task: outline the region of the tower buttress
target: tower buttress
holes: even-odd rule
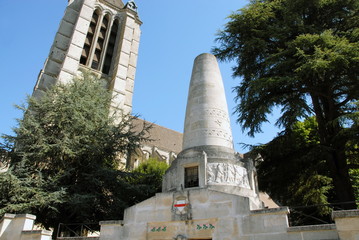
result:
[[[48,56],[46,60],[43,68],[40,72],[37,82],[34,88],[33,96],[40,97],[43,93],[47,89],[58,83],[65,84],[69,82],[83,70],[91,71],[108,82],[108,88],[112,91],[114,96],[112,106],[123,110],[127,113],[130,113],[132,109],[132,99],[138,52],[141,31],[140,26],[142,23],[138,17],[136,4],[132,1],[128,2],[125,6],[121,0],[69,0],[68,4]]]

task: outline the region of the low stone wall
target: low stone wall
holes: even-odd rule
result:
[[[33,230],[34,225],[34,221],[36,218],[36,216],[29,214],[5,214],[3,218],[0,221],[0,240],[51,240],[52,231],[44,230]]]
[[[99,237],[57,237],[57,240],[98,240],[101,238]]]
[[[238,239],[251,240],[249,239],[264,240],[271,240],[275,239],[288,240],[359,240],[359,210],[334,211],[332,214],[335,224],[328,224],[308,226],[288,227],[286,216],[288,212],[288,208],[278,208],[276,209],[270,209],[249,211],[247,215],[242,212],[241,217],[226,218],[228,224],[223,224],[216,218],[198,220],[184,221],[183,224],[189,224],[189,221],[199,232],[198,227],[209,226],[200,232],[208,236],[207,232],[212,234],[213,240],[234,239],[232,238],[224,238],[226,231],[237,233]],[[6,214],[0,221],[0,240],[51,240],[52,231],[44,230],[33,230],[34,222],[36,216],[28,214]],[[122,221],[106,221],[100,222],[101,228],[101,233],[100,237],[69,237],[57,238],[60,240],[122,240],[125,233],[124,228],[126,224]],[[151,233],[151,228],[155,229],[153,239],[158,239],[159,235],[163,239],[173,239],[164,237],[165,233],[171,232],[171,225],[182,225],[182,221],[177,221],[173,222],[169,221],[157,226],[157,223],[145,223],[141,225]],[[136,239],[137,240],[146,239],[146,236]],[[158,231],[158,226],[162,228]],[[237,229],[237,231],[232,230]]]
[[[333,212],[333,218],[336,224],[328,224],[307,226],[289,227],[287,216],[289,210],[285,207],[273,209],[268,209],[249,211],[246,215],[244,211],[240,211],[237,217],[228,215],[227,217],[221,218],[219,212],[215,213],[218,218],[213,216],[209,219],[202,215],[198,220],[193,219],[189,221],[169,221],[155,222],[147,221],[141,214],[140,218],[134,213],[135,208],[140,208],[142,213],[144,210],[144,204],[148,203],[150,207],[164,205],[147,202],[143,203],[127,210],[128,218],[132,218],[130,222],[116,221],[111,221],[101,222],[101,231],[100,240],[113,240],[134,239],[138,240],[153,239],[186,239],[197,230],[205,235],[197,238],[206,239],[211,235],[213,240],[230,240],[234,239],[249,240],[271,240],[275,239],[286,240],[359,240],[359,210],[339,211]],[[172,238],[177,235],[176,229],[187,229],[186,233],[186,237]],[[198,226],[211,226],[212,224],[214,229],[198,230]],[[156,218],[156,211],[151,214],[145,213],[148,218]],[[130,229],[137,229],[137,233],[133,232],[129,238]],[[143,233],[143,229],[147,229],[147,233]],[[160,196],[158,195],[156,200],[159,201]],[[217,201],[221,196],[216,196]],[[156,199],[151,199],[148,201],[153,201]],[[204,205],[206,201],[202,199]],[[229,232],[232,236],[227,236]],[[162,193],[161,197],[165,197]],[[218,209],[223,213],[222,209]],[[223,202],[222,207],[225,207]],[[238,205],[243,206],[243,203]],[[208,214],[208,211],[203,213]]]
[[[335,224],[324,224],[322,225],[301,226],[295,227],[291,227],[287,229],[288,235],[288,239],[293,240],[314,240],[318,239],[319,240],[323,239],[330,240],[338,240],[339,238],[336,226]]]
[[[332,217],[335,221],[336,226],[339,236],[340,240],[358,240],[359,238],[359,210],[348,210],[346,211],[333,211],[332,216]]]

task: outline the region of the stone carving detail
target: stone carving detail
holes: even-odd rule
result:
[[[205,115],[214,117],[218,117],[225,120],[225,121],[229,123],[230,121],[228,115],[229,114],[225,111],[218,109],[214,109],[214,108],[212,109],[206,109],[205,111]]]
[[[250,189],[250,188],[247,171],[245,168],[240,166],[228,163],[208,163],[207,166],[207,184],[212,185],[218,184],[219,185],[230,185],[237,186],[245,188]]]
[[[231,142],[232,140],[232,135],[228,132],[226,132],[221,129],[207,129],[203,130],[203,132],[204,136],[219,137]]]
[[[199,114],[198,112],[192,114],[191,117],[186,117],[185,127],[184,142],[184,149],[190,146],[213,145],[218,145],[230,148],[233,148],[233,142],[230,123],[228,112],[224,110],[217,108],[203,108],[199,110]]]

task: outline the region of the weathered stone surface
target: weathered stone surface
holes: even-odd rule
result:
[[[123,38],[122,45],[122,51],[127,54],[130,54],[131,50],[131,41],[124,39]]]
[[[259,199],[256,179],[252,176],[256,176],[254,163],[250,164],[248,163],[254,160],[248,159],[244,160],[241,156],[235,153],[233,148],[232,137],[226,100],[223,84],[216,58],[210,54],[201,54],[195,60],[189,90],[185,121],[183,141],[183,150],[178,154],[177,159],[172,162],[163,179],[163,191],[182,191],[186,186],[185,169],[189,167],[198,167],[198,186],[192,186],[192,189],[199,188],[204,188],[250,198],[250,208],[255,209],[261,208],[262,204]],[[212,209],[213,215],[221,214],[216,205],[206,206]],[[226,214],[226,211],[233,211],[225,208],[222,213]],[[210,211],[202,214],[211,214]]]
[[[91,19],[94,9],[88,5],[84,4],[81,9],[79,15],[80,13],[80,16],[89,21],[91,21]]]
[[[52,87],[56,84],[57,80],[57,79],[51,76],[44,74],[42,74],[41,81],[39,81],[39,83],[38,88],[42,90],[46,90]]]
[[[69,83],[73,80],[74,74],[75,73],[71,73],[66,71],[61,71],[58,77],[58,82],[60,82],[64,84]]]
[[[186,149],[199,146],[205,146],[212,145],[233,148],[232,136],[229,119],[227,103],[225,96],[223,82],[216,59],[213,55],[205,53],[198,56],[194,62],[188,96],[186,113],[184,131],[183,148]]]
[[[120,110],[125,103],[125,94],[122,92],[113,91],[112,94],[113,94],[112,99],[112,103],[114,106],[119,108]]]
[[[76,53],[74,55],[72,49],[69,50],[69,54],[76,56],[80,56],[82,51],[83,45],[85,41],[86,35],[86,33],[83,33],[79,31],[75,31],[72,38],[72,46],[76,46],[81,49],[80,54]],[[76,50],[77,53],[79,50]]]
[[[130,26],[125,26],[124,35],[124,39],[131,41],[132,41],[133,37],[134,29],[129,27]]]
[[[129,64],[129,58],[130,58],[129,54],[124,53],[120,55],[119,62],[121,65],[126,66]]]
[[[116,77],[116,78],[113,84],[114,84],[113,86],[113,90],[118,91],[123,91],[124,88],[125,90],[126,85],[126,81],[120,78]]]
[[[311,231],[315,231],[332,230],[336,230],[336,225],[334,224],[321,224],[323,225],[318,225],[300,226],[290,227],[286,230],[289,232],[298,232]]]
[[[74,27],[74,24],[72,23],[67,22],[63,20],[60,25],[59,32],[61,34],[65,36],[70,38],[72,35]]]
[[[66,12],[65,10],[65,13],[63,19],[68,22],[76,22],[77,18],[78,18],[79,12],[72,8],[68,8]]]
[[[232,185],[246,188],[250,189],[247,173],[247,170],[243,167],[236,165],[228,163],[208,163],[207,166],[207,183],[210,184],[215,184]]]
[[[53,47],[51,50],[50,54],[50,58],[55,61],[59,63],[62,63],[64,61],[66,54],[63,50],[56,47]]]
[[[335,221],[335,219],[344,218],[354,218],[359,217],[359,210],[357,209],[353,210],[337,211],[333,211],[332,213],[332,217]]]
[[[57,34],[55,38],[54,44],[52,44],[56,47],[57,47],[62,50],[67,51],[70,44],[70,38],[60,34]]]
[[[125,99],[125,100],[124,104],[130,106],[132,106],[132,99],[133,95],[131,94],[126,94]]]
[[[51,240],[52,231],[42,230],[33,230],[34,225],[34,221],[36,218],[36,216],[29,214],[5,214],[3,218],[0,221],[0,240]]]
[[[357,210],[338,211],[334,211],[332,215],[332,216],[335,221],[336,226],[339,236],[341,240],[358,240],[359,238],[359,210],[355,209]]]
[[[69,56],[67,57],[66,57],[62,66],[63,69],[69,72],[71,72],[76,73],[77,69],[78,69],[79,65],[78,59],[75,59]]]
[[[137,24],[135,23],[135,19],[130,17],[128,17],[126,21],[126,26],[131,29],[134,29]]]
[[[82,48],[74,44],[71,44],[69,48],[69,52],[68,56],[73,59],[77,62],[75,66],[78,67],[76,68],[72,68],[78,70],[79,65],[78,63],[80,59],[82,51]]]
[[[133,40],[132,43],[131,48],[131,52],[137,54],[138,54],[139,45],[139,41]]]
[[[125,80],[127,76],[127,72],[128,70],[127,66],[122,66],[124,65],[119,64],[117,70],[116,76],[121,79]]]
[[[125,232],[120,240],[145,239],[150,239],[154,240],[163,239],[178,239],[175,237],[186,237],[183,239],[205,239],[222,240],[226,239],[265,240],[339,240],[338,233],[335,225],[326,225],[295,227],[289,228],[287,216],[288,208],[266,209],[249,211],[248,202],[247,198],[224,193],[217,192],[202,188],[170,193],[164,193],[158,194],[154,197],[136,205],[126,210],[124,225]],[[183,196],[188,199],[189,208],[190,218],[183,220],[175,220],[167,213],[173,211],[170,202],[179,196]],[[353,234],[353,231],[343,231],[340,240],[357,240]],[[148,220],[148,218],[143,216],[144,214],[152,216],[152,220]],[[137,215],[141,217],[135,219],[132,217]]]
[[[320,240],[324,239],[333,240],[338,240],[339,238],[337,230],[335,224],[324,224],[322,225],[317,225],[303,226],[291,227],[287,229],[288,235],[288,239],[291,240]]]
[[[50,59],[46,62],[46,65],[44,71],[45,73],[55,77],[57,77],[59,73],[61,70],[61,64]]]
[[[140,28],[137,24],[134,29],[134,33],[133,38],[135,41],[139,42],[140,37],[141,33],[141,32]]]
[[[101,75],[101,71],[103,71],[103,77],[107,77],[111,83],[110,90],[114,90],[122,95],[113,101],[115,106],[122,108],[128,113],[132,111],[132,100],[139,42],[140,30],[140,22],[136,12],[125,10],[118,6],[124,7],[123,3],[119,0],[111,1],[117,4],[113,4],[102,0],[68,0],[68,6],[62,19],[52,47],[52,51],[44,65],[43,74],[54,78],[55,84],[60,82],[65,83],[78,74],[78,69],[84,69],[91,71],[97,75]],[[99,13],[99,18],[97,23],[101,23],[104,16],[109,15],[110,22],[109,26],[111,28],[113,19],[120,19],[120,25],[118,31],[118,41],[116,42],[111,66],[107,68],[102,69],[108,44],[109,31],[100,52],[98,60],[99,66],[93,69],[94,49],[93,44],[97,44],[97,40],[99,35],[98,27],[91,30],[92,37],[93,41],[86,39],[92,17],[96,8]],[[37,85],[45,89],[49,84],[46,82],[42,82],[44,78],[39,78]],[[34,94],[39,95],[35,86]],[[128,78],[130,81],[124,83]],[[109,73],[106,69],[110,69]]]
[[[132,52],[130,55],[129,65],[130,64],[132,66],[136,66],[137,64],[137,56],[138,58],[137,54],[136,54]]]
[[[66,8],[71,8],[77,11],[80,11],[83,5],[90,5],[91,2],[93,5],[94,0],[69,0],[68,7]]]

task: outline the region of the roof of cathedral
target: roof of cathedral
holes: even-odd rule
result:
[[[123,4],[122,0],[100,0],[106,4],[110,4],[108,5],[113,6],[117,8],[123,8],[124,6],[124,2]]]
[[[145,120],[137,118],[134,123],[137,128],[140,128],[143,124],[144,122],[152,125],[152,127],[149,132],[150,138],[153,141],[146,142],[145,145],[157,147],[159,149],[167,151],[171,151],[177,154],[182,151],[182,144],[183,134],[181,133],[164,127],[153,123],[151,123]]]

